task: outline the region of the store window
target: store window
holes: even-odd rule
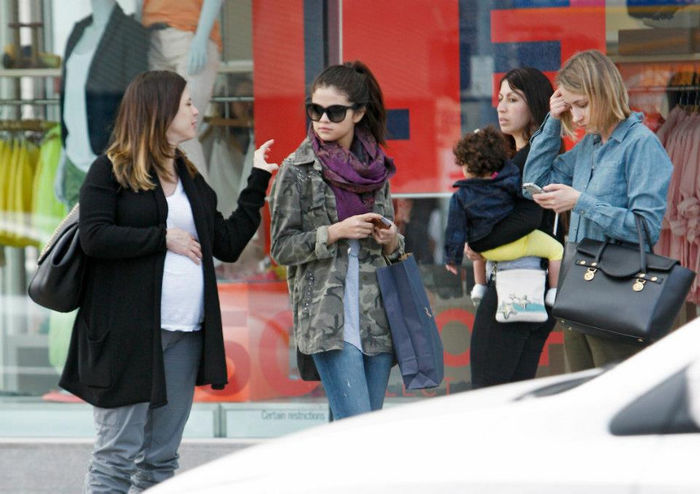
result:
[[[465,390],[470,388],[470,337],[475,311],[469,295],[473,280],[468,262],[458,277],[444,269],[443,248],[448,197],[461,173],[452,156],[452,147],[462,132],[498,122],[495,107],[498,81],[511,67],[535,66],[552,79],[563,62],[576,51],[595,47],[614,58],[628,86],[632,106],[645,114],[647,124],[661,137],[676,166],[662,240],[657,248],[697,270],[698,141],[697,129],[700,11],[695,2],[636,0],[618,1],[422,0],[228,0],[218,14],[221,59],[201,109],[202,117],[195,153],[201,153],[201,167],[217,194],[220,209],[225,215],[235,208],[237,196],[250,170],[254,146],[274,137],[273,161],[281,162],[304,138],[307,124],[303,107],[309,83],[325,65],[360,58],[373,69],[384,91],[389,114],[388,154],[395,158],[398,170],[391,183],[397,224],[420,267],[445,347],[445,381],[436,391],[408,392],[395,369],[387,393],[387,406]],[[63,0],[11,0],[0,3],[0,38],[6,47],[0,72],[0,280],[0,416],[20,402],[31,408],[77,401],[56,388],[75,315],[50,312],[29,301],[25,290],[41,246],[67,211],[65,192],[55,185],[65,145],[60,126],[61,71],[67,67],[66,47],[78,22],[109,1],[72,1],[70,10]],[[261,226],[237,263],[216,263],[230,383],[224,390],[197,388],[193,424],[210,424],[191,434],[237,437],[270,437],[329,420],[321,384],[300,380],[284,269],[270,259],[269,210],[265,208]],[[552,331],[540,359],[538,376],[564,372],[561,331]],[[700,289],[696,284],[678,324],[696,316]],[[139,12],[140,0],[121,0],[116,3],[126,17]],[[152,39],[163,36],[167,22],[157,20],[148,32]],[[0,435],[15,435],[0,420]],[[101,49],[98,42],[84,48]]]

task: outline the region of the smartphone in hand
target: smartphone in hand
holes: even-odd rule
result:
[[[540,186],[534,183],[523,183],[522,186],[523,190],[527,191],[528,192],[532,195],[533,195],[545,192],[544,191]]]
[[[386,218],[382,216],[381,218],[371,220],[374,226],[380,229],[385,229],[390,228],[392,224],[391,221]]]

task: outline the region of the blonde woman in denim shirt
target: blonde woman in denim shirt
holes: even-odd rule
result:
[[[531,149],[524,168],[523,181],[538,183],[546,192],[532,197],[541,206],[559,213],[571,210],[571,221],[568,241],[577,242],[586,237],[601,240],[607,236],[622,241],[637,242],[637,233],[633,211],[641,214],[646,220],[653,242],[657,241],[666,207],[667,191],[672,171],[670,159],[656,136],[642,123],[643,114],[630,112],[627,92],[619,72],[610,59],[595,49],[578,53],[568,60],[558,73],[556,79],[557,89],[550,99],[550,113],[531,140]],[[641,345],[567,331],[564,336],[565,353],[570,370],[575,371],[596,367],[627,358],[641,349]],[[569,152],[559,155],[561,129],[572,137],[577,129],[583,129],[586,135]]]

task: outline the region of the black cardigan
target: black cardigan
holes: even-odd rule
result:
[[[135,75],[148,70],[149,33],[139,22],[125,14],[118,4],[115,4],[91,63],[85,87],[85,94],[88,131],[91,149],[98,156],[106,150],[118,109],[126,88]],[[92,15],[75,24],[68,38],[65,51],[60,93],[60,114],[62,130],[62,142],[65,146],[67,134],[64,118],[64,101],[66,74],[66,62],[86,29],[92,22]]]
[[[167,403],[160,335],[161,288],[166,247],[167,202],[162,188],[137,192],[123,188],[116,182],[110,160],[103,154],[92,164],[80,192],[80,242],[88,258],[84,297],[74,325],[67,359],[59,385],[95,406],[108,408],[149,401],[153,408]],[[227,220],[216,210],[216,195],[199,174],[191,179],[182,160],[177,159],[178,173],[191,206],[202,252],[204,291],[203,351],[197,379],[197,385],[210,384],[218,390],[227,384],[227,378],[219,299],[212,257],[231,262],[236,260],[258,227],[270,173],[253,168],[246,188],[240,195],[237,208]]]

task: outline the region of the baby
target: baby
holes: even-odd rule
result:
[[[458,165],[462,168],[465,178],[453,184],[459,189],[451,197],[445,240],[446,269],[456,274],[457,268],[462,262],[465,243],[473,242],[486,237],[497,223],[513,211],[516,199],[521,196],[521,180],[519,168],[507,159],[507,144],[502,134],[492,125],[465,135],[458,141],[453,150]],[[493,261],[509,261],[525,256],[545,257],[549,260],[548,278],[550,288],[545,295],[545,303],[551,307],[556,296],[556,289],[563,251],[562,245],[552,237],[541,231],[536,230],[515,241],[481,253],[484,258]],[[473,261],[475,284],[470,296],[476,305],[482,299],[486,289],[485,261]]]

